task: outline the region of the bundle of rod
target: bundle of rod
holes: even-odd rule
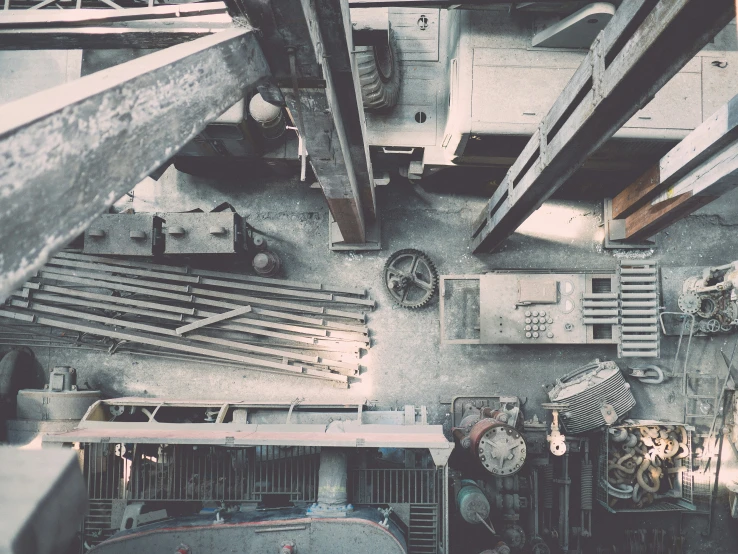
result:
[[[229,362],[259,370],[293,374],[328,380],[347,387],[349,378],[358,374],[360,353],[371,346],[365,313],[376,305],[366,290],[213,271],[67,252],[59,254],[8,300],[0,317],[106,339],[112,353],[121,345],[158,349],[163,353]]]

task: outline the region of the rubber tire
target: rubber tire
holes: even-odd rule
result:
[[[397,104],[399,97],[401,76],[396,43],[392,29],[389,29],[389,42],[386,50],[391,66],[391,71],[389,75],[383,74],[377,63],[377,56],[381,57],[382,53],[377,51],[375,46],[355,46],[356,61],[361,87],[363,103],[365,110],[378,112],[391,110]]]

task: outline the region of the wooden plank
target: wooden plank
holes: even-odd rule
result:
[[[208,124],[269,75],[269,70],[254,33],[247,29],[225,31],[172,47],[0,106],[0,190],[3,200],[0,210],[0,298],[5,298],[56,252],[78,235],[104,210],[150,173],[164,163]]]
[[[182,335],[193,330],[219,322],[234,318],[238,316],[242,315],[251,311],[251,307],[247,305],[233,310],[201,319],[183,326],[179,327],[175,330],[178,335]]]
[[[644,205],[624,219],[626,239],[633,240],[641,240],[651,236],[738,186],[738,140],[698,166],[650,203]]]
[[[738,94],[719,109],[663,157],[658,164],[650,169],[613,199],[613,219],[619,219],[628,217],[644,206],[660,192],[670,187],[698,165],[724,148],[738,138]]]
[[[602,37],[593,46],[590,58],[595,70],[590,90],[583,89],[564,112],[563,122],[548,143],[545,163],[533,163],[514,189],[514,194],[503,203],[492,218],[480,216],[478,223],[486,221],[481,228],[474,230],[471,245],[475,253],[488,252],[500,245],[521,223],[547,199],[607,140],[685,64],[734,16],[732,0],[717,0],[708,4],[695,0],[660,0],[654,4],[649,4],[647,14],[640,8],[629,15],[638,25],[622,22],[617,12],[609,24],[625,24],[621,37],[615,40],[612,53],[618,52],[609,64]],[[489,213],[490,203],[484,210]]]
[[[648,197],[651,194],[656,192],[661,182],[660,173],[660,165],[656,164],[643,173],[639,178],[613,198],[612,203],[612,218],[615,219],[626,217],[636,211]]]
[[[693,195],[690,191],[660,203],[644,206],[635,213],[626,218],[626,240],[641,240],[652,236],[672,224],[677,220],[683,218],[716,199],[716,197]]]

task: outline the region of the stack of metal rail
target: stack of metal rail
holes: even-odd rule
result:
[[[376,305],[365,290],[360,289],[267,278],[67,252],[62,252],[54,258],[6,302],[6,307],[0,310],[0,317],[30,324],[24,329],[47,328],[76,333],[78,342],[89,336],[101,338],[112,353],[124,344],[129,350],[179,358],[192,358],[268,371],[329,380],[341,386],[348,386],[349,378],[358,374],[360,353],[371,346],[365,313]]]

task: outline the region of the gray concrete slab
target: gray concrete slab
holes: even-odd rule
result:
[[[328,250],[328,211],[321,192],[294,178],[272,177],[254,179],[248,175],[228,180],[212,180],[192,177],[169,169],[158,182],[148,180],[136,189],[133,201],[123,199],[118,206],[139,211],[208,209],[229,201],[246,220],[265,235],[269,244],[282,258],[285,278],[366,287],[379,305],[369,318],[373,347],[361,360],[367,371],[347,390],[334,388],[323,382],[192,362],[176,362],[122,353],[109,354],[71,349],[35,348],[38,358],[47,371],[55,365],[72,365],[79,370],[79,384],[101,389],[106,396],[152,396],[181,398],[291,400],[297,397],[312,401],[337,402],[372,400],[384,408],[402,408],[405,404],[428,405],[430,422],[450,424],[448,413],[453,395],[516,395],[527,399],[526,415],[546,416],[538,406],[547,399],[542,385],[595,358],[615,359],[616,346],[527,347],[523,346],[439,345],[439,316],[437,299],[428,308],[411,312],[393,306],[380,281],[383,264],[391,253],[402,248],[417,248],[428,252],[442,274],[479,273],[492,269],[562,269],[615,268],[622,256],[652,256],[664,266],[700,266],[725,263],[736,258],[734,234],[738,223],[738,193],[729,195],[661,233],[656,251],[627,252],[603,250],[602,203],[554,200],[544,204],[496,254],[472,256],[467,241],[470,226],[487,199],[464,194],[431,193],[402,181],[378,189],[384,251],[363,253],[335,253]],[[631,413],[635,417],[679,421],[683,414],[679,379],[659,386],[632,383],[637,405]],[[734,335],[694,339],[690,367],[725,372],[719,349],[733,349]],[[673,371],[676,336],[662,339],[660,366]],[[701,519],[689,531],[697,534],[703,524]],[[731,520],[724,514],[721,525],[726,528]],[[726,471],[735,473],[732,462]]]
[[[521,346],[439,345],[439,317],[437,300],[424,310],[410,311],[395,307],[381,286],[381,272],[385,259],[395,250],[412,247],[427,251],[442,274],[477,273],[499,268],[614,268],[625,253],[602,251],[602,206],[595,202],[549,201],[529,219],[498,253],[473,257],[466,240],[471,223],[486,199],[465,195],[430,193],[401,181],[378,190],[384,251],[367,253],[331,253],[328,249],[328,211],[321,193],[294,178],[211,180],[192,177],[170,169],[158,182],[147,181],[136,189],[133,202],[122,200],[119,206],[139,211],[209,209],[228,200],[247,221],[266,235],[270,247],[281,255],[287,278],[367,287],[379,305],[369,318],[373,347],[361,360],[366,370],[347,392],[321,382],[192,362],[174,362],[121,353],[115,355],[60,349],[36,349],[47,370],[60,363],[78,367],[80,380],[111,395],[281,399],[297,396],[311,400],[334,401],[369,399],[389,408],[410,403],[428,405],[433,422],[443,422],[450,397],[460,394],[500,394],[526,396],[531,408],[546,399],[541,385],[596,357],[612,359],[617,355],[615,346],[527,347]],[[738,201],[731,200],[732,209],[721,204],[719,214],[698,214],[662,233],[662,247],[652,255],[667,265],[705,265],[733,260],[731,216],[738,220]],[[656,387],[633,386],[639,401],[634,414],[651,418],[653,403],[660,405],[659,416],[673,420],[681,414],[674,383]],[[731,338],[702,339],[692,347],[699,360],[718,363],[718,347]],[[670,365],[674,342],[668,339],[662,342],[663,364]]]

